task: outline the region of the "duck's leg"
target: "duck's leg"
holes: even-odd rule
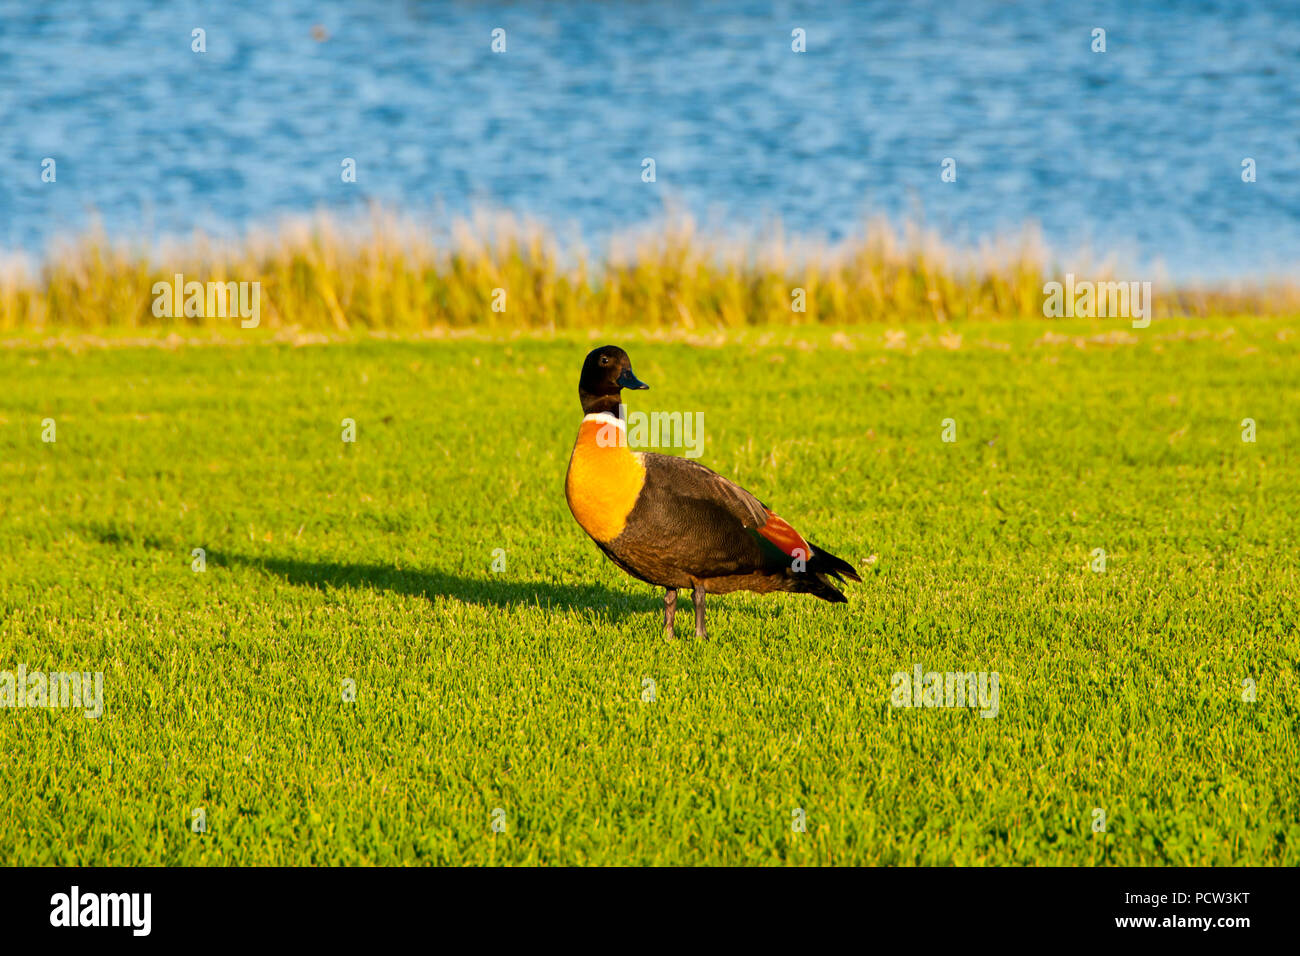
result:
[[[693,601],[695,609],[696,625],[696,637],[701,638],[707,638],[705,623],[705,588],[702,582],[696,585],[693,592]]]
[[[678,592],[676,588],[667,588],[664,598],[665,607],[664,614],[664,634],[667,639],[671,640],[674,636],[674,623]]]

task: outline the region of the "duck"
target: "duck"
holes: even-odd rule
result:
[[[583,415],[565,476],[565,497],[575,521],[611,562],[632,577],[664,590],[664,637],[672,640],[679,590],[691,589],[697,638],[707,639],[705,616],[706,594],[800,592],[835,604],[849,601],[836,584],[862,581],[850,563],[807,541],[792,525],[744,488],[691,459],[629,448],[622,391],[649,389],[635,374],[628,354],[620,347],[606,344],[586,355],[578,382]]]

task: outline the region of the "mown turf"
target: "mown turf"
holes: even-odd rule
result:
[[[689,601],[674,644],[659,639],[658,594],[613,568],[574,524],[562,496],[563,473],[579,415],[575,378],[590,337],[348,342],[344,344],[0,349],[0,669],[103,671],[105,712],[97,721],[70,710],[0,709],[0,862],[29,864],[488,863],[736,863],[1300,863],[1296,574],[1300,341],[1295,321],[1238,318],[1152,324],[1006,324],[735,333],[701,340],[619,336],[651,391],[632,396],[634,408],[705,412],[705,463],[751,488],[805,533],[862,568],[847,607],[791,596],[727,596],[710,602],[710,641],[688,638]],[[918,665],[937,671],[997,671],[999,713],[891,707],[891,675]],[[207,571],[191,571],[192,548],[207,549]],[[1242,442],[1241,419],[1257,421],[1258,441]],[[342,419],[356,420],[357,442],[341,442]],[[957,442],[941,442],[942,419],[955,419]],[[57,441],[41,442],[44,418],[56,419]],[[1094,548],[1106,549],[1106,572],[1090,570]],[[207,832],[191,831],[193,809],[205,809]],[[491,572],[494,549],[505,549],[506,571]]]

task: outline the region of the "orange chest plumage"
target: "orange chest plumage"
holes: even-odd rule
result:
[[[566,496],[570,509],[581,527],[597,542],[608,543],[620,535],[645,483],[645,465],[641,454],[631,452],[627,446],[625,433],[611,416],[592,416],[583,419],[571,457],[566,478]]]

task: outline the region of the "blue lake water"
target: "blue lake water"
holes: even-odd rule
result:
[[[0,246],[39,254],[50,237],[82,229],[94,209],[112,235],[153,237],[198,229],[225,234],[317,208],[347,210],[375,200],[415,213],[501,206],[581,233],[588,242],[659,217],[666,198],[724,229],[781,220],[787,231],[842,238],[873,215],[924,220],[960,244],[1039,223],[1053,249],[1119,253],[1133,265],[1158,260],[1179,278],[1294,273],[1300,257],[1300,2],[1009,2],[801,3],[539,3],[287,2],[190,4],[117,0],[77,3],[0,2]],[[357,160],[357,183],[340,181],[344,157]],[[956,183],[939,178],[944,157],[956,159]],[[806,30],[807,53],[790,50],[794,28]],[[1106,29],[1106,53],[1092,53],[1092,30]],[[207,53],[191,52],[193,29],[205,29]],[[506,53],[491,52],[491,31],[505,29]],[[45,157],[56,160],[56,183],[40,181]],[[1257,182],[1243,183],[1241,162],[1255,159]],[[641,181],[645,157],[656,160],[656,183]]]

